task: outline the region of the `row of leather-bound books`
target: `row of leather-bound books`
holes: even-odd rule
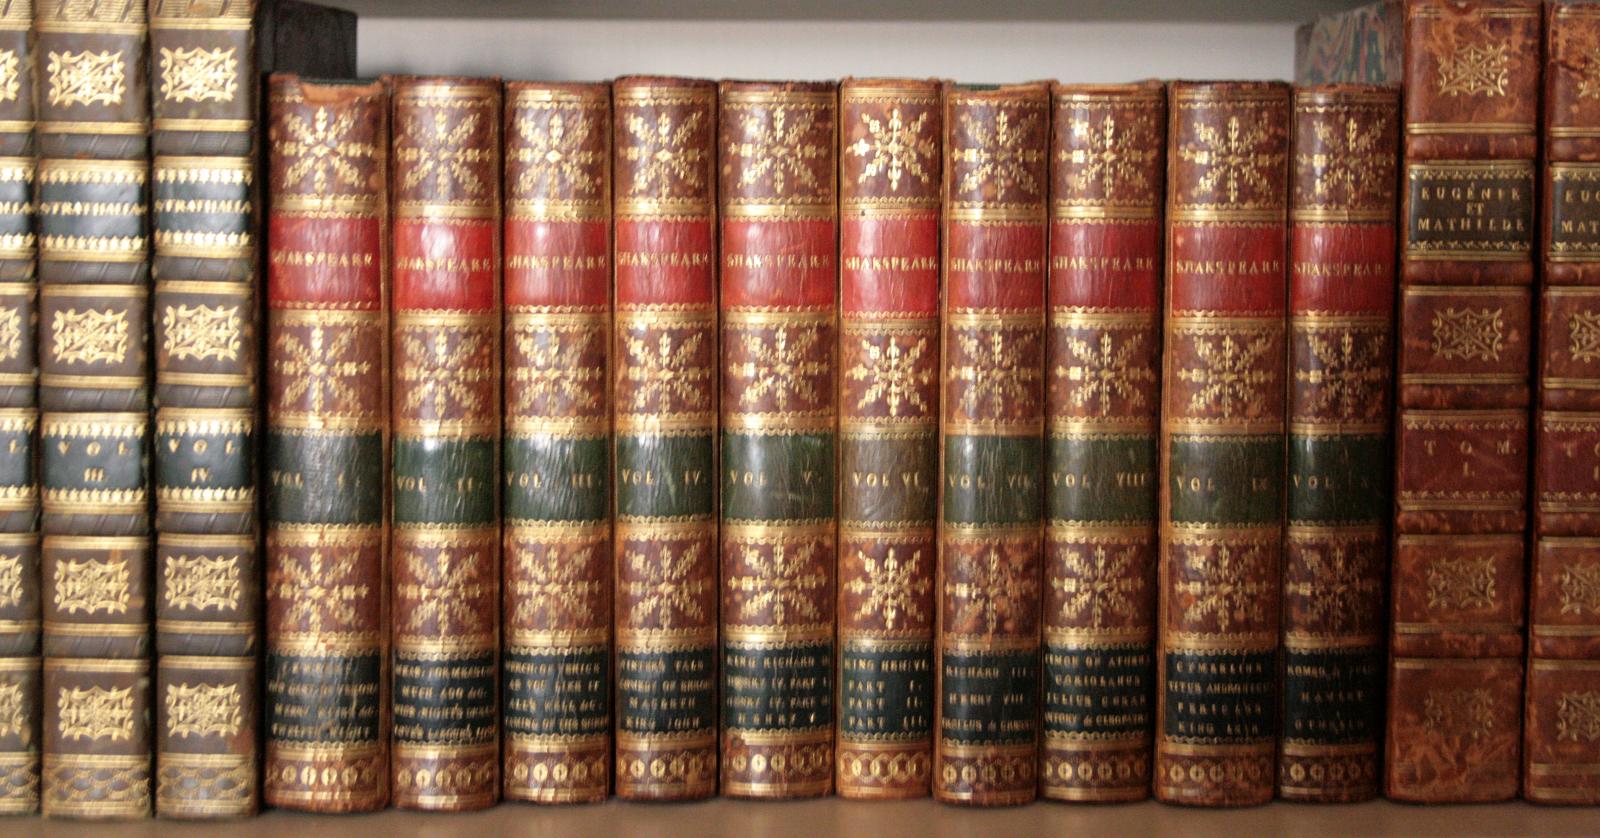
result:
[[[267,806],[322,812],[711,797],[922,797],[975,805],[1156,799],[1193,806],[1368,799],[1600,803],[1600,188],[1600,2],[1413,0],[1364,11],[1378,26],[1319,23],[1307,46],[1341,76],[1340,50],[1395,51],[1405,85],[1210,82],[972,87],[908,78],[774,83],[631,77],[591,84],[410,77],[332,83],[263,70],[339,68],[348,19],[296,3],[59,2],[0,4],[0,311],[0,809],[78,817],[237,817]]]

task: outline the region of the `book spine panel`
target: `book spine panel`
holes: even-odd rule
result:
[[[642,800],[688,800],[713,796],[718,778],[718,563],[716,473],[718,335],[716,304],[716,89],[714,83],[679,79],[629,78],[614,83],[616,365],[612,385],[615,419],[616,792],[620,798]]]
[[[0,694],[4,711],[17,721],[0,736],[0,814],[36,813],[39,805],[40,641],[39,488],[35,444],[38,428],[35,334],[37,287],[34,194],[37,166],[34,141],[33,52],[31,48],[32,2],[16,2],[0,10],[0,114],[0,583]]]
[[[1295,800],[1348,803],[1377,796],[1384,679],[1384,590],[1388,564],[1390,401],[1394,336],[1395,252],[1400,93],[1394,88],[1331,85],[1297,90],[1294,99],[1290,207],[1290,390],[1288,456],[1288,523],[1283,574],[1283,638],[1282,737],[1277,775],[1278,796]]]
[[[507,94],[506,346],[505,541],[505,791],[507,797],[544,803],[593,802],[605,799],[610,783],[611,613],[611,558],[608,369],[610,313],[610,93],[608,85],[513,84]]]
[[[1520,761],[1526,557],[1524,539],[1528,485],[1536,175],[1541,66],[1541,4],[1534,2],[1456,2],[1418,0],[1406,6],[1405,117],[1397,394],[1394,543],[1391,591],[1390,683],[1385,754],[1385,794],[1393,799],[1423,802],[1481,802],[1509,799],[1517,794]]]
[[[833,789],[836,527],[837,204],[836,200],[837,92],[833,84],[724,83],[720,90],[722,390],[722,508],[721,569],[722,791],[732,797],[786,798],[823,796]]]
[[[42,679],[43,709],[42,813],[47,817],[66,817],[89,820],[119,820],[149,816],[151,809],[151,665],[149,659],[73,659],[56,657],[45,660]]]
[[[987,91],[951,90],[944,97],[944,186],[942,392],[943,469],[940,506],[936,730],[933,794],[939,801],[984,806],[1021,804],[1035,799],[1040,685],[1040,621],[1042,570],[1043,373],[1050,98],[1046,85],[1026,85]]]
[[[1094,87],[1056,86],[1053,96],[1051,239],[1046,376],[1047,454],[1045,568],[1041,793],[1047,798],[1072,801],[1126,801],[1149,795],[1153,716],[1157,473],[1157,416],[1160,394],[1160,312],[1162,207],[1165,166],[1166,100],[1161,84]]]
[[[1555,804],[1600,804],[1600,764],[1590,732],[1600,732],[1600,587],[1600,484],[1600,192],[1600,89],[1592,80],[1600,44],[1600,3],[1582,2],[1546,6],[1545,106],[1541,233],[1542,278],[1536,416],[1534,424],[1534,535],[1528,611],[1530,624],[1524,723],[1522,791],[1527,800]]]
[[[1286,230],[1289,89],[1281,83],[1173,84],[1170,95],[1167,263],[1165,298],[1164,399],[1161,430],[1159,718],[1155,756],[1155,795],[1164,802],[1206,806],[1242,806],[1268,802],[1273,796],[1276,757],[1281,576],[1283,560],[1287,338]]]
[[[165,818],[206,819],[250,816],[256,810],[258,778],[256,697],[258,664],[255,655],[243,657],[164,655],[159,659],[156,681],[156,811]]]
[[[840,471],[838,728],[837,785],[840,796],[861,799],[901,799],[928,795],[932,766],[934,583],[937,549],[939,219],[943,128],[938,81],[869,80],[845,82],[841,89],[840,163],[841,167],[841,325],[839,351]]]
[[[271,78],[269,94],[269,252],[267,282],[267,430],[263,454],[266,474],[266,656],[263,711],[266,736],[263,799],[267,805],[304,811],[344,812],[381,810],[389,801],[388,484],[389,429],[388,220],[389,94],[385,84],[319,84],[282,74]]]
[[[153,146],[155,158],[171,155],[211,158],[249,157],[255,149],[254,129],[257,104],[257,59],[255,22],[259,0],[233,0],[221,3],[193,3],[182,0],[146,0],[149,4]],[[159,254],[157,272],[161,274]]]
[[[498,81],[410,77],[393,84],[393,315],[390,336],[393,354],[392,544],[392,799],[397,808],[462,812],[492,805],[499,800],[499,555],[498,464],[500,413],[500,210],[501,88]]]

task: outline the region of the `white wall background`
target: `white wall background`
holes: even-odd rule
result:
[[[902,21],[466,19],[362,17],[358,25],[358,67],[364,77],[389,72],[499,76],[509,79],[598,80],[629,74],[665,74],[712,78],[815,79],[877,75],[932,76],[977,83],[1054,79],[1071,82],[1115,82],[1145,78],[1240,79],[1291,79],[1294,24],[1285,22],[1015,21]]]

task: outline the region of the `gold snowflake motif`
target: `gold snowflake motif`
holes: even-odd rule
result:
[[[1132,360],[1143,347],[1144,337],[1135,333],[1119,343],[1110,332],[1104,332],[1094,342],[1072,335],[1065,336],[1065,347],[1075,361],[1072,365],[1058,364],[1052,373],[1069,384],[1070,404],[1080,409],[1093,405],[1101,417],[1110,415],[1118,398],[1125,399],[1130,410],[1142,407],[1146,399],[1139,385],[1156,382],[1156,371],[1148,366],[1132,364]]]
[[[741,353],[746,360],[735,362],[730,367],[730,375],[746,383],[740,393],[740,402],[748,407],[758,404],[769,397],[779,411],[787,411],[791,401],[813,403],[818,400],[829,371],[829,363],[813,358],[823,344],[821,327],[780,325],[773,332],[770,339],[760,334],[745,333],[739,336]]]
[[[1302,553],[1308,572],[1308,580],[1287,583],[1285,593],[1303,599],[1309,615],[1333,633],[1357,628],[1370,610],[1375,599],[1381,597],[1383,581],[1369,573],[1366,566],[1349,555],[1344,546],[1337,545],[1328,549],[1307,547]]]
[[[693,111],[682,122],[674,124],[670,115],[662,112],[652,121],[638,114],[630,114],[623,124],[633,142],[624,142],[620,156],[631,163],[641,164],[634,168],[629,194],[638,197],[654,193],[656,197],[666,199],[677,188],[690,193],[704,186],[705,153],[701,146],[688,143],[701,126],[703,112]]]
[[[852,579],[845,586],[845,591],[864,598],[855,615],[856,619],[865,619],[881,614],[886,629],[893,631],[902,614],[909,620],[921,621],[927,618],[921,606],[921,599],[929,593],[933,584],[928,577],[917,573],[923,558],[920,550],[913,550],[910,556],[902,561],[894,547],[890,547],[881,562],[864,551],[857,550],[857,559],[861,564],[863,576]]]
[[[1496,597],[1495,575],[1492,558],[1488,557],[1437,558],[1429,564],[1426,576],[1427,604],[1430,610],[1443,609],[1453,611],[1492,608]]]
[[[1574,312],[1568,321],[1569,351],[1574,360],[1583,362],[1600,361],[1600,312],[1592,311]]]
[[[1193,597],[1185,611],[1185,620],[1196,623],[1209,617],[1215,618],[1218,631],[1226,633],[1236,624],[1262,623],[1266,618],[1265,604],[1271,593],[1271,587],[1262,577],[1263,552],[1257,544],[1240,550],[1229,544],[1221,544],[1214,553],[1204,550],[1193,550],[1188,553],[1187,563],[1189,571],[1198,578],[1182,580],[1174,585],[1175,592]]]
[[[1377,336],[1367,335],[1359,343],[1350,329],[1343,329],[1334,340],[1315,334],[1307,334],[1307,343],[1316,362],[1315,369],[1297,369],[1293,375],[1297,381],[1311,385],[1314,402],[1312,411],[1325,415],[1330,413],[1342,420],[1376,417],[1381,411],[1383,392],[1389,377],[1385,356],[1385,341]]]
[[[626,550],[624,557],[632,577],[622,582],[623,590],[633,603],[629,620],[637,626],[654,619],[662,629],[671,629],[678,615],[697,624],[707,618],[700,601],[712,585],[712,581],[702,576],[690,577],[699,565],[704,549],[702,544],[693,542],[675,555],[669,550],[664,550],[659,559],[654,559],[639,550]]]
[[[126,92],[125,69],[121,52],[112,51],[49,52],[47,69],[50,85],[49,99],[52,106],[91,105],[97,104],[120,105]]]
[[[1507,43],[1484,46],[1468,43],[1456,47],[1449,56],[1440,59],[1438,67],[1438,92],[1446,97],[1479,96],[1493,97],[1505,95],[1510,61]]]
[[[1390,186],[1384,175],[1391,156],[1380,151],[1379,144],[1387,129],[1387,119],[1379,116],[1365,126],[1353,116],[1340,122],[1318,121],[1313,124],[1313,131],[1319,143],[1319,151],[1297,154],[1297,163],[1311,168],[1313,175],[1313,191],[1322,200],[1331,200],[1342,196],[1350,203],[1367,204],[1387,194]]]
[[[0,102],[16,101],[20,92],[20,61],[17,52],[13,50],[0,50]]]
[[[1038,365],[1028,361],[1037,357],[1038,334],[1032,327],[1010,329],[1003,327],[956,330],[955,337],[964,364],[952,366],[948,374],[948,383],[964,385],[958,403],[963,412],[974,418],[1003,419],[1012,411],[1024,412],[1036,404],[1042,372]]]
[[[1557,741],[1585,742],[1593,743],[1600,739],[1600,692],[1592,691],[1562,693],[1558,700],[1557,719]]]
[[[509,158],[525,165],[518,180],[517,190],[525,195],[538,188],[538,194],[559,195],[599,192],[600,182],[592,168],[604,160],[604,154],[601,150],[584,148],[585,143],[596,130],[596,119],[580,112],[567,115],[556,109],[543,126],[529,115],[518,118],[516,127],[524,143],[509,152]]]
[[[900,108],[894,107],[887,120],[880,120],[867,113],[861,115],[869,135],[860,138],[849,147],[848,151],[868,161],[857,178],[859,183],[866,183],[873,178],[882,176],[887,179],[891,191],[897,191],[902,178],[908,175],[925,184],[931,183],[932,177],[928,170],[935,160],[939,149],[938,142],[922,133],[930,116],[928,112],[921,113],[908,125],[903,118]]]
[[[355,351],[361,330],[348,328],[337,331],[330,341],[327,329],[321,325],[313,325],[305,341],[291,332],[280,333],[276,342],[272,362],[278,373],[289,380],[280,397],[284,404],[290,404],[309,396],[309,409],[315,412],[353,409],[359,402],[358,388],[365,385],[357,379],[371,373],[372,365],[370,361],[349,359],[349,355]]]
[[[1600,615],[1600,562],[1586,562],[1571,565],[1563,569],[1559,578],[1560,594],[1560,613],[1579,615],[1587,613],[1591,615]]]
[[[419,411],[425,404],[436,418],[447,417],[453,404],[462,413],[470,413],[484,407],[478,385],[494,376],[490,365],[479,362],[488,352],[488,343],[481,332],[468,330],[454,332],[460,338],[452,344],[450,331],[431,326],[402,330],[401,339],[405,363],[400,366],[400,380],[404,386],[403,411]]]
[[[924,414],[930,409],[921,390],[934,380],[934,371],[921,363],[927,352],[927,339],[920,337],[902,347],[900,337],[891,335],[883,346],[864,336],[861,341],[862,359],[845,372],[846,379],[867,384],[856,406],[863,409],[876,402],[882,402],[890,416],[900,416],[903,405],[908,413]]]
[[[598,333],[590,329],[552,330],[526,324],[513,329],[511,338],[523,360],[509,372],[511,380],[521,386],[512,389],[516,397],[515,411],[526,414],[540,406],[565,405],[576,411],[592,410],[599,404],[601,393],[595,385],[603,381],[605,371],[599,366],[581,366],[577,360],[588,356],[591,347],[599,338]]]
[[[749,575],[733,576],[727,580],[726,589],[746,595],[739,609],[742,620],[760,620],[763,611],[769,611],[772,624],[781,626],[823,619],[817,597],[826,594],[829,584],[828,576],[814,561],[818,546],[814,543],[804,543],[791,550],[788,545],[781,543],[772,546],[770,556],[755,545],[742,545],[741,562],[750,569]]]
[[[1136,547],[1128,546],[1112,555],[1104,545],[1096,544],[1091,558],[1076,550],[1067,551],[1063,560],[1065,574],[1052,575],[1050,586],[1062,596],[1062,616],[1068,619],[1078,619],[1087,612],[1093,628],[1102,628],[1108,625],[1111,617],[1125,617],[1132,612],[1135,597],[1140,596],[1146,587],[1146,581],[1142,576],[1132,573]]]
[[[814,132],[820,109],[778,105],[768,110],[758,110],[745,114],[740,121],[739,136],[744,138],[728,142],[728,154],[742,160],[738,182],[740,187],[756,186],[766,181],[775,195],[782,196],[791,191],[827,192],[826,185],[817,178],[816,163],[826,159],[829,151],[824,144],[807,141],[807,135]]]
[[[1046,153],[1043,149],[1030,146],[1027,141],[1037,133],[1041,120],[1039,114],[1031,113],[1013,122],[1012,116],[1007,110],[998,110],[991,129],[988,123],[974,119],[970,114],[961,114],[961,124],[971,143],[950,151],[950,160],[970,167],[962,176],[959,189],[965,193],[980,193],[986,183],[994,183],[994,202],[1005,203],[1008,197],[1014,202],[1023,202],[1039,198],[1042,191],[1038,174],[1041,163],[1045,161]]]
[[[1584,56],[1577,88],[1577,94],[1579,98],[1600,98],[1600,47],[1590,51]]]
[[[585,577],[585,573],[593,561],[595,547],[591,545],[543,544],[543,550],[522,548],[516,551],[516,565],[519,571],[508,585],[516,600],[512,621],[523,626],[569,627],[589,624],[594,616],[590,601],[605,590],[605,582]]]
[[[299,183],[309,176],[314,194],[325,194],[335,185],[361,190],[367,187],[362,165],[378,156],[379,149],[372,143],[350,141],[348,137],[354,129],[358,115],[358,109],[343,109],[335,118],[327,108],[318,107],[309,122],[300,114],[290,113],[283,123],[287,136],[278,143],[278,152],[292,161],[285,170],[284,179],[286,183]]]
[[[1488,688],[1465,688],[1431,691],[1425,699],[1423,717],[1424,724],[1432,732],[1441,736],[1459,736],[1464,734],[1476,741],[1491,735],[1494,731],[1495,725],[1493,696]]]
[[[1198,388],[1191,396],[1188,410],[1195,413],[1208,412],[1219,414],[1223,418],[1232,418],[1249,407],[1264,402],[1266,389],[1277,379],[1274,367],[1263,362],[1272,342],[1268,336],[1249,337],[1227,333],[1218,340],[1203,338],[1196,340],[1194,354],[1202,366],[1184,368],[1177,372],[1178,379],[1194,385]]]
[[[1238,203],[1244,189],[1266,193],[1271,187],[1273,169],[1282,165],[1284,156],[1283,152],[1263,153],[1255,151],[1256,147],[1268,141],[1270,120],[1263,116],[1250,120],[1248,127],[1237,115],[1229,117],[1226,128],[1221,131],[1208,124],[1196,125],[1196,142],[1184,144],[1180,151],[1180,158],[1205,169],[1191,191],[1195,200],[1203,200],[1220,190],[1225,191],[1227,203]]]
[[[482,566],[485,562],[482,552],[474,550],[456,551],[439,549],[430,556],[415,551],[406,556],[410,580],[396,585],[396,597],[407,605],[403,610],[408,631],[419,632],[425,630],[430,621],[436,622],[436,634],[441,637],[470,633],[480,630],[482,621],[477,605],[487,595],[492,595],[493,587],[483,582]]]
[[[349,627],[360,618],[356,605],[370,594],[369,585],[340,582],[355,574],[357,555],[352,552],[342,554],[330,561],[321,550],[314,550],[301,561],[292,554],[281,554],[277,563],[276,581],[269,581],[271,593],[288,605],[283,624],[294,627],[304,623],[307,631],[313,633]]]
[[[1070,150],[1062,149],[1057,153],[1058,160],[1070,163],[1075,170],[1072,176],[1073,187],[1080,192],[1090,190],[1098,181],[1105,199],[1117,198],[1121,189],[1141,190],[1149,187],[1149,180],[1145,171],[1158,154],[1152,119],[1142,115],[1134,118],[1127,125],[1119,125],[1114,116],[1108,113],[1101,121],[1072,120],[1070,124],[1071,135],[1078,145]]]
[[[1472,309],[1451,307],[1434,314],[1431,320],[1433,333],[1432,350],[1445,359],[1483,360],[1487,361],[1498,360],[1503,344],[1504,330],[1503,309]]]
[[[945,581],[944,594],[956,600],[957,622],[964,623],[974,615],[985,625],[987,633],[992,635],[999,629],[1028,619],[1027,604],[1037,594],[1039,582],[1037,574],[1027,573],[1026,561],[1008,561],[999,547],[991,546],[983,555],[975,559],[979,578],[973,582]]]
[[[441,195],[450,193],[456,184],[468,197],[486,194],[486,187],[475,168],[490,159],[491,150],[466,145],[478,127],[480,114],[467,112],[456,125],[450,125],[450,112],[436,110],[428,117],[418,115],[408,120],[396,143],[395,156],[398,162],[409,166],[400,184],[402,189],[413,189],[432,177],[435,191]]]
[[[706,339],[705,333],[696,332],[676,341],[671,334],[664,332],[653,340],[629,334],[624,342],[625,356],[621,377],[631,386],[629,410],[636,412],[666,412],[674,402],[698,406],[706,406],[713,372],[710,367],[695,362]]]

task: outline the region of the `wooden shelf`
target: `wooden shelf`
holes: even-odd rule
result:
[[[642,804],[613,801],[597,806],[538,806],[509,802],[484,812],[450,815],[390,811],[361,816],[312,816],[273,811],[251,820],[196,825],[158,820],[102,825],[32,819],[0,821],[0,835],[66,836],[115,834],[121,838],[162,838],[202,834],[219,838],[397,838],[414,835],[429,838],[495,834],[569,838],[625,835],[634,838],[790,838],[802,836],[981,838],[985,836],[1048,836],[1052,838],[1099,838],[1103,836],[1180,838],[1250,838],[1254,836],[1357,836],[1482,835],[1594,836],[1598,826],[1594,809],[1545,808],[1521,803],[1486,806],[1417,807],[1379,801],[1348,806],[1277,803],[1252,809],[1209,810],[1167,806],[1151,802],[1127,805],[1085,805],[1042,802],[1018,808],[979,810],[939,805],[926,800],[905,802],[858,802],[829,799],[799,802],[766,802],[719,800],[686,804]]]
[[[880,20],[925,21],[933,20],[1042,21],[1262,21],[1301,22],[1319,14],[1339,11],[1361,4],[1364,0],[987,0],[707,0],[453,0],[325,0],[330,5],[346,8],[366,17],[690,20]]]

